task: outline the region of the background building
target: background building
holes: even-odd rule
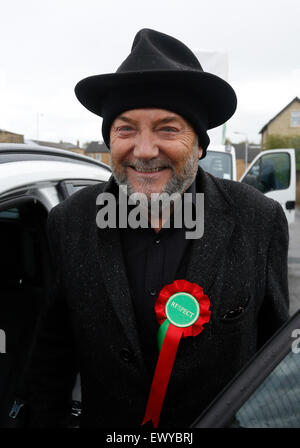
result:
[[[76,145],[75,145],[71,143],[61,141],[57,143],[55,142],[36,140],[32,140],[32,142],[37,144],[41,146],[46,146],[61,149],[68,150],[81,154],[85,155],[85,150],[82,148],[80,148],[80,144],[78,140]]]
[[[19,134],[1,129],[0,130],[0,143],[24,143],[24,135]]]
[[[300,99],[296,97],[267,123],[263,127],[260,131],[261,137],[261,142],[262,146],[266,145],[269,135],[275,135],[287,137],[300,136]]]
[[[101,142],[93,141],[89,143],[88,143],[85,150],[85,155],[92,157],[97,160],[101,162],[105,163],[109,165],[110,163],[110,152],[104,142]]]

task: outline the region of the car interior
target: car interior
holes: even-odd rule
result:
[[[48,212],[40,202],[34,199],[24,199],[9,204],[6,208],[0,207],[0,243],[1,251],[0,264],[1,282],[0,305],[0,328],[5,336],[5,355],[0,354],[0,426],[4,426],[15,397],[16,392],[22,380],[22,374],[24,370],[33,338],[36,324],[40,309],[47,296],[53,277],[53,273],[46,233],[46,223]]]

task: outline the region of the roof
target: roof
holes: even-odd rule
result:
[[[35,143],[41,146],[45,146],[55,148],[68,150],[71,149],[78,148],[77,146],[71,143],[67,142],[60,141],[59,143],[51,142],[47,141],[33,140],[31,140]]]
[[[3,130],[5,129],[0,129],[0,132],[6,133],[14,135],[21,136],[23,137],[23,134],[16,133],[11,131]]]
[[[300,103],[300,100],[297,96],[289,103],[279,112],[271,119],[267,122],[259,132],[260,133],[264,132],[264,131],[273,120],[274,120],[290,106],[295,101]]]
[[[108,153],[110,152],[104,142],[101,142],[94,141],[90,142],[85,150],[85,153]]]

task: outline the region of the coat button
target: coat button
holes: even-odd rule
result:
[[[157,290],[154,288],[152,288],[152,290],[151,288],[149,292],[151,296],[156,296],[157,294]]]
[[[128,362],[132,361],[133,357],[133,353],[128,349],[127,348],[123,348],[120,350],[120,354],[123,360],[127,362]]]

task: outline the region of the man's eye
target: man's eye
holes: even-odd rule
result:
[[[161,130],[165,132],[171,132],[169,133],[173,132],[177,132],[177,129],[173,127],[165,126],[166,127],[162,127]]]
[[[119,131],[123,131],[127,132],[132,130],[134,129],[130,126],[122,126],[118,128]]]

